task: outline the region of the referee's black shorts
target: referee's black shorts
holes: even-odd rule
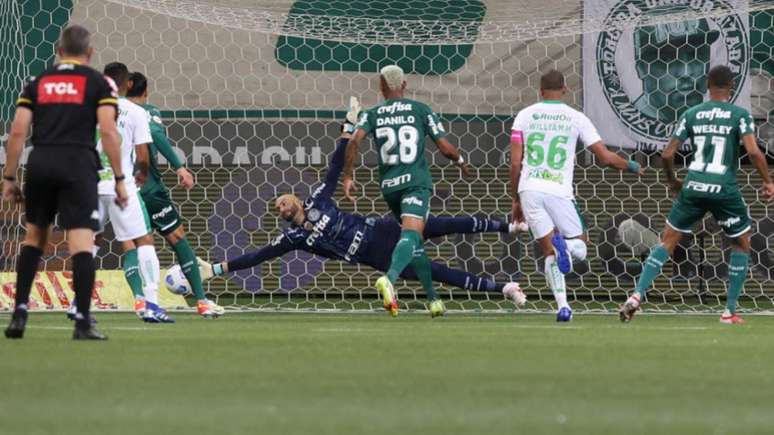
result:
[[[54,222],[55,214],[59,213],[58,226],[66,230],[75,229],[98,229],[98,171],[100,167],[96,151],[82,147],[70,146],[36,146],[30,154],[26,167],[24,190],[26,221],[44,229]]]

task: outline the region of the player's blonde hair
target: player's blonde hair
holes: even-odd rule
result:
[[[394,65],[390,65],[383,67],[380,71],[381,76],[385,81],[387,85],[390,90],[398,90],[402,87],[404,80],[404,72],[400,66]]]
[[[303,209],[302,203],[301,201],[296,195],[288,193],[289,194],[284,194],[280,196],[276,199],[275,204],[278,207],[280,203],[281,202],[286,200],[287,201],[296,205],[299,209]]]

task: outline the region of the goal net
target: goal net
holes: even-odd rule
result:
[[[94,68],[118,60],[149,77],[149,100],[161,108],[169,137],[198,180],[194,190],[171,189],[185,219],[188,238],[199,256],[210,261],[232,258],[272,242],[284,224],[273,210],[273,199],[288,191],[305,198],[324,174],[351,94],[368,106],[378,103],[378,68],[398,63],[408,74],[408,97],[428,103],[441,117],[451,137],[474,167],[472,180],[464,180],[431,145],[428,156],[435,184],[431,210],[434,215],[474,215],[507,219],[512,204],[509,189],[509,133],[514,113],[538,100],[539,76],[552,67],[564,72],[569,90],[564,101],[590,115],[608,146],[649,166],[644,178],[603,169],[582,146],[577,146],[577,202],[588,229],[589,257],[568,276],[569,301],[576,311],[610,311],[626,297],[640,271],[639,265],[657,240],[672,202],[655,159],[685,108],[701,101],[707,89],[703,77],[710,65],[728,64],[737,76],[733,101],[754,113],[759,144],[770,160],[774,155],[774,4],[769,0],[463,0],[441,1],[411,0],[188,0],[39,0],[0,3],[0,133],[5,141],[16,97],[24,78],[38,73],[53,60],[57,35],[68,22],[83,24],[93,32]],[[257,267],[205,283],[209,296],[224,306],[250,309],[369,310],[381,308],[372,286],[379,272],[297,251]],[[691,237],[686,237],[650,293],[646,310],[713,311],[724,307],[730,247],[719,226],[710,218],[697,224]],[[504,282],[518,281],[529,296],[528,310],[553,310],[553,300],[534,241],[525,233],[514,236],[494,234],[448,237],[427,243],[432,259]],[[754,223],[750,276],[740,302],[744,310],[770,310],[774,296],[774,223],[771,206],[759,194],[760,180],[744,155],[738,176]],[[1,309],[9,306],[23,217],[18,210],[3,202],[0,214]],[[378,191],[375,149],[368,140],[355,176],[364,190],[355,204],[339,200],[342,210],[373,216],[389,213]],[[501,295],[441,286],[439,290],[451,310],[513,310]],[[58,230],[45,256],[45,271],[66,271],[67,248]],[[99,270],[120,270],[120,246],[109,233],[97,259]],[[425,299],[421,286],[408,282],[397,286],[402,308],[421,309]],[[164,268],[174,264],[173,252],[157,237],[157,248]],[[176,183],[173,172],[166,172],[169,187]]]

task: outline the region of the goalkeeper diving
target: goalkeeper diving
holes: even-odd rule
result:
[[[310,197],[303,201],[293,194],[284,194],[276,199],[276,210],[282,219],[290,223],[272,243],[257,250],[227,261],[211,264],[199,259],[201,277],[206,279],[236,271],[251,268],[295,250],[301,250],[328,258],[366,265],[383,272],[389,269],[393,249],[400,239],[401,226],[394,218],[375,218],[345,212],[339,209],[332,199],[345,162],[345,152],[360,108],[357,100],[352,98],[346,122],[331,159],[323,182],[318,185]],[[471,291],[500,292],[519,307],[527,301],[517,282],[499,283],[488,277],[484,277],[449,267],[441,263],[431,262],[432,280]],[[430,217],[423,233],[426,239],[455,234],[467,234],[487,232],[513,233],[521,229],[518,225],[498,220],[473,217]],[[417,274],[411,267],[407,267],[400,276],[408,280],[418,280]],[[397,316],[397,307],[392,307],[390,313]]]

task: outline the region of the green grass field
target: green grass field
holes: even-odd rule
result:
[[[715,316],[641,316],[628,326],[609,316],[577,316],[571,325],[557,325],[548,315],[455,315],[433,320],[417,313],[393,319],[380,315],[250,313],[210,321],[179,313],[175,325],[144,325],[129,314],[101,314],[99,328],[110,336],[110,342],[72,342],[70,326],[62,314],[32,314],[26,336],[22,341],[0,341],[0,434],[134,434],[138,433],[209,434],[251,433],[256,434],[513,434],[735,434],[772,433],[774,377],[773,318],[748,316],[748,325],[733,327],[719,324]],[[9,316],[0,316],[4,328]]]

